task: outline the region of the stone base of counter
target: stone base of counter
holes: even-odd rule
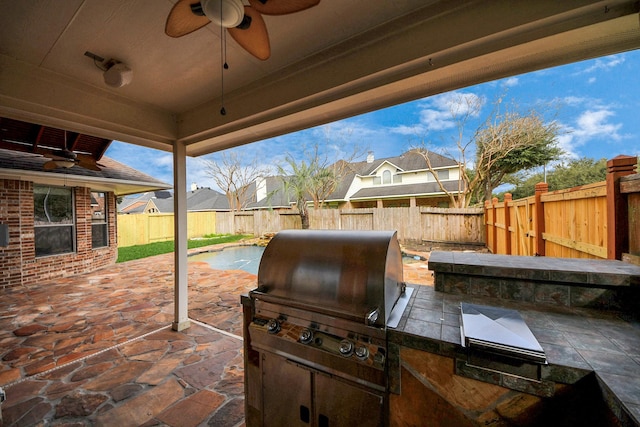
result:
[[[573,385],[554,384],[552,394],[546,398],[460,376],[455,374],[455,359],[406,347],[402,347],[400,351],[401,389],[399,395],[390,395],[390,426],[490,426],[499,427],[555,425],[581,425],[620,426],[619,421],[603,401],[594,375],[588,375]]]
[[[585,307],[608,310],[637,311],[640,298],[640,266],[614,260],[600,260],[513,256],[462,252],[433,252],[429,259],[428,268],[435,273],[435,290],[447,293],[496,298],[553,306],[576,307]]]

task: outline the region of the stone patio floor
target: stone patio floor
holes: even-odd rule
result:
[[[205,262],[189,262],[189,316],[193,321],[191,327],[181,332],[172,331],[173,311],[173,254],[167,254],[114,265],[89,273],[17,289],[3,290],[0,302],[0,384],[8,398],[1,406],[0,426],[221,426],[244,426],[244,412],[241,295],[256,287],[256,276],[240,270],[226,271],[214,270]],[[433,278],[424,261],[405,264],[404,279],[406,283],[432,285]]]

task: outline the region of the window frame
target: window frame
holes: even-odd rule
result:
[[[91,206],[91,246],[93,250],[109,247],[110,243],[109,238],[109,211],[108,207],[109,197],[109,193],[102,191],[92,191],[90,193],[91,200],[97,197],[101,197],[103,200],[103,205],[101,210],[95,211],[93,203]],[[97,226],[104,227],[103,234],[104,238],[100,245],[95,245],[96,241],[95,238],[96,234],[94,230]],[[102,217],[100,221],[96,221],[95,212],[102,212]]]
[[[77,229],[76,206],[76,197],[73,188],[38,184],[34,184],[33,192],[34,210],[33,216],[34,222],[34,250],[36,258],[40,258],[52,256],[72,254],[77,252]],[[47,193],[43,202],[42,209],[46,212],[44,202],[50,193],[52,189],[67,191],[70,196],[70,223],[64,223],[56,222],[52,223],[50,219],[48,224],[40,224],[36,216],[39,210],[36,205],[37,201],[38,189],[44,189]],[[67,250],[48,252],[43,252],[42,246],[38,251],[38,241],[40,241],[41,246],[46,240],[39,231],[48,229],[61,229],[70,230],[70,248]]]

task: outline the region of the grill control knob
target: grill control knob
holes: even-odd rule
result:
[[[369,355],[369,351],[367,347],[363,345],[361,345],[356,347],[354,352],[357,358],[362,360],[366,360],[367,359]]]
[[[306,344],[312,342],[313,338],[313,332],[310,328],[306,328],[301,331],[299,339],[301,343]]]
[[[354,345],[353,344],[350,340],[345,339],[340,342],[339,349],[340,354],[346,357],[350,356],[353,352]]]
[[[374,355],[374,363],[378,365],[383,365],[385,360],[385,355],[380,352],[379,352]]]
[[[277,334],[280,330],[280,324],[278,320],[276,319],[270,319],[267,324],[267,331],[272,334]]]

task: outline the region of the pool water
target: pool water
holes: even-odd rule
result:
[[[205,252],[189,256],[189,261],[203,261],[208,263],[212,268],[220,270],[235,270],[239,269],[257,275],[261,258],[265,248],[258,246],[235,246],[226,248],[222,250]],[[421,257],[415,256],[403,255],[402,259],[404,264],[407,264],[422,261]]]
[[[234,246],[217,251],[205,252],[189,256],[189,261],[203,261],[208,263],[213,269],[224,270],[244,270],[257,276],[261,257],[264,251],[264,247],[256,246]]]

